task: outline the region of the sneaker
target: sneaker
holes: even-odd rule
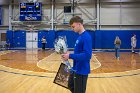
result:
[[[136,53],[133,51],[132,49],[132,53]]]

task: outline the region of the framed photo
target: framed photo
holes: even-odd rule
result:
[[[68,66],[63,63],[62,62],[57,73],[54,80],[54,83],[66,88],[68,88],[68,81],[70,73],[70,69],[69,71]]]

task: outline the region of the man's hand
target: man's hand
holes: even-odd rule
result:
[[[61,55],[62,59],[66,61],[67,60],[69,59],[69,53],[68,52],[66,53]]]

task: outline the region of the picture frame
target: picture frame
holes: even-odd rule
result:
[[[63,87],[64,87],[68,89],[68,81],[70,73],[70,70],[69,70],[67,65],[63,63],[61,63],[58,71],[53,82],[54,83]]]

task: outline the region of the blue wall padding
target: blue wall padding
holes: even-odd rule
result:
[[[43,36],[45,36],[48,43],[48,38],[47,40],[48,35],[48,31],[46,30],[39,30],[38,33],[38,48],[41,48],[42,46],[41,40]],[[47,48],[47,43],[46,46]]]
[[[98,49],[96,48],[101,49],[110,49],[114,48],[114,41],[116,36],[119,36],[122,42],[121,47],[121,48],[126,49],[130,49],[131,47],[131,36],[132,38],[133,34],[136,34],[137,36],[137,47],[135,48],[140,48],[140,31],[138,30],[97,30],[95,33],[95,48]]]
[[[8,43],[9,44],[10,42],[10,47],[13,47],[13,31],[12,30],[8,30],[6,33],[6,43]]]
[[[75,31],[69,30],[58,30],[56,33],[56,38],[58,38],[58,36],[66,36],[67,40],[68,48],[74,48],[75,43],[79,35],[80,34],[73,32]],[[92,45],[93,49],[95,46],[94,42],[95,44],[95,31],[89,30],[87,30],[90,35],[91,35],[92,41]]]
[[[87,30],[91,36],[92,40],[92,48],[95,48],[95,31],[91,30]]]
[[[55,39],[55,31],[53,30],[48,30],[50,31],[46,30],[39,30],[38,33],[38,42],[39,40],[38,44],[38,48],[41,48],[42,46],[41,40],[44,35],[46,38],[46,40],[47,42],[45,47],[48,48],[54,48],[54,43],[53,43]]]
[[[14,47],[26,47],[26,31],[24,30],[18,30],[14,31],[13,40],[14,38],[13,42],[14,40]]]
[[[54,48],[55,35],[55,30],[49,30],[48,33],[47,40],[47,44],[48,48]]]
[[[123,49],[131,49],[131,37],[134,35],[132,34],[136,34],[137,38],[137,47],[135,48],[139,49],[140,47],[140,30],[98,30],[94,31],[90,30],[87,30],[91,36],[92,38],[92,48],[99,49],[114,49],[114,41],[116,36],[119,36],[122,42],[121,47]],[[52,30],[39,30],[38,33],[38,48],[41,48],[42,46],[41,40],[43,36],[45,36],[47,41],[46,48],[54,48],[54,43],[55,39],[59,36],[66,36],[67,40],[68,48],[74,48],[75,42],[79,35],[73,31],[69,30],[56,30],[58,31]],[[26,31],[22,30],[14,31],[8,30],[6,34],[6,40],[10,40],[9,42],[11,43],[12,47],[26,47]]]
[[[75,44],[76,40],[79,35],[78,34],[73,32],[74,31],[68,30],[59,30],[57,31],[56,32],[56,38],[58,38],[60,36],[66,36],[67,40],[68,49],[69,48],[73,48]]]
[[[117,33],[118,37],[119,35],[122,41],[121,49],[122,48],[127,48],[125,49],[131,48],[131,36],[132,38],[133,34],[136,34],[137,42],[137,46],[135,47],[139,49],[140,47],[140,31],[132,30],[128,31],[127,29],[127,31],[123,31],[119,33],[118,31]]]
[[[2,7],[0,5],[0,25],[2,25],[3,21],[2,23],[3,19],[2,21],[3,17],[2,15],[3,15]]]
[[[101,31],[98,31],[98,29],[95,33],[95,43],[94,44],[95,48],[100,49],[102,45],[101,43],[102,41],[101,35]]]
[[[95,41],[96,41],[95,46],[97,47],[94,47],[98,49],[99,47],[99,49],[106,48],[114,48],[114,37],[115,39],[114,35],[115,37],[115,32],[114,31],[110,32],[112,31],[96,31],[95,34],[96,34]]]

